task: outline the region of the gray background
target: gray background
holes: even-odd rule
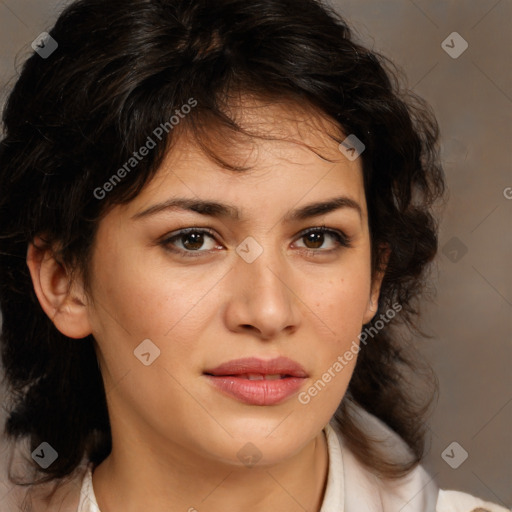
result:
[[[440,399],[430,420],[431,442],[425,465],[441,487],[462,490],[512,508],[512,342],[512,295],[510,274],[512,189],[507,200],[506,189],[512,187],[511,158],[512,113],[511,40],[512,2],[508,0],[449,1],[403,0],[331,0],[332,4],[347,18],[363,43],[393,59],[405,71],[409,87],[428,100],[436,112],[442,132],[442,147],[450,195],[440,233],[441,247],[432,279],[438,291],[435,300],[424,307],[423,327],[434,337],[429,340],[417,340],[421,353],[430,360],[440,380]],[[24,59],[32,52],[30,44],[41,32],[51,27],[65,1],[45,0],[0,0],[0,103],[4,100]],[[466,51],[454,59],[442,49],[442,42],[455,30],[470,44]],[[451,469],[440,454],[455,440],[470,456],[456,469]],[[462,453],[457,447],[453,452],[455,461]]]

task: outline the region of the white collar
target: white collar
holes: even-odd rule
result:
[[[325,434],[328,448],[328,470],[326,488],[320,512],[344,511],[345,492],[343,458],[342,452],[338,436],[329,423],[323,429]]]
[[[78,507],[77,512],[100,512],[96,499],[93,488],[92,481],[92,464],[89,464],[83,479],[80,495],[80,499]]]
[[[396,480],[382,480],[360,462],[351,451],[336,425],[336,421],[332,419],[325,429],[328,441],[330,461],[329,466],[329,476],[323,504],[320,512],[397,512],[435,512],[439,491],[438,485],[422,466],[418,466],[403,478]],[[374,440],[386,460],[405,461],[410,457],[410,450],[405,442],[383,422],[357,405],[349,403],[352,415],[361,429]],[[337,501],[336,488],[342,488],[343,504]],[[329,488],[329,484],[335,488],[334,492]]]

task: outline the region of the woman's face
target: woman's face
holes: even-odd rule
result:
[[[233,163],[252,166],[251,170],[239,173],[220,168],[183,137],[169,153],[154,180],[129,204],[115,207],[100,223],[92,263],[92,301],[87,308],[91,332],[97,341],[100,364],[106,387],[114,443],[140,443],[158,457],[199,457],[206,460],[241,465],[247,450],[255,452],[260,464],[273,464],[294,455],[318,434],[333,415],[345,393],[355,364],[355,358],[333,373],[333,365],[357,340],[363,324],[371,320],[371,293],[376,304],[378,283],[372,289],[368,222],[360,158],[350,162],[325,133],[333,128],[324,120],[297,112],[295,121],[283,105],[244,111],[245,127],[307,143],[335,163],[327,161],[299,143],[256,139],[231,146],[224,154]],[[266,361],[279,357],[287,357],[302,367],[307,376],[266,381],[226,376],[245,367],[219,371],[225,378],[208,376],[207,372],[233,360],[251,357]],[[224,208],[201,208],[203,213],[165,204],[175,199],[223,204]],[[338,197],[340,206],[325,211],[320,208],[304,209],[310,204],[329,203]],[[325,383],[313,397],[308,391],[319,379]],[[304,232],[325,225],[329,232]],[[178,235],[184,229],[194,228],[188,235]],[[331,378],[321,377],[331,369]]]

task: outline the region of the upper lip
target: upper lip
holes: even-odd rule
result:
[[[252,357],[233,360],[223,363],[216,368],[205,370],[204,373],[216,376],[229,376],[245,374],[280,375],[288,375],[294,377],[301,377],[303,378],[308,376],[303,367],[298,363],[286,357],[278,357],[273,359],[267,360]]]

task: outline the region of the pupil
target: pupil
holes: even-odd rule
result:
[[[309,233],[309,234],[305,236],[308,238],[309,242],[312,242],[313,244],[317,244],[312,248],[317,248],[322,246],[323,240],[323,233]],[[316,236],[316,241],[315,239]]]
[[[193,233],[185,235],[185,236],[183,244],[187,249],[198,249],[202,247],[203,241],[202,239],[203,235],[199,233]],[[186,242],[189,240],[192,239],[192,244]]]

